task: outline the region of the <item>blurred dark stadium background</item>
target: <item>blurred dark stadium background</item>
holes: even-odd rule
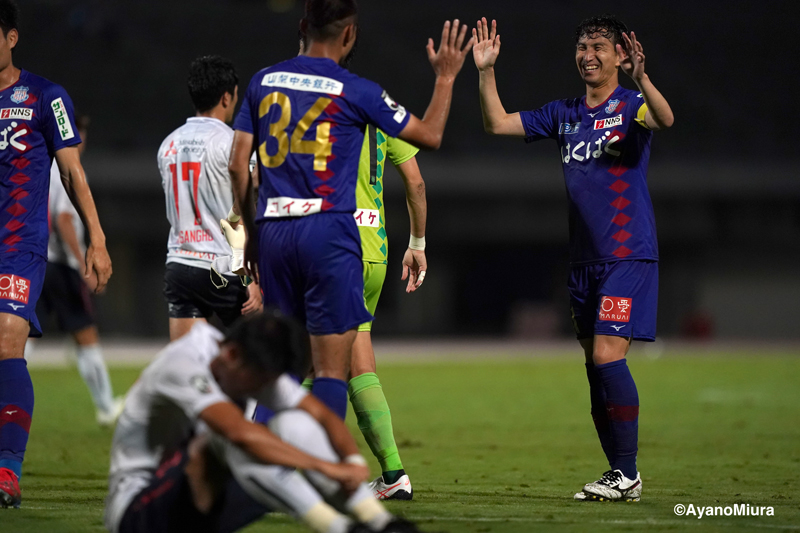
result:
[[[573,29],[583,17],[608,11],[620,16],[644,43],[649,75],[673,106],[676,127],[655,135],[649,182],[656,212],[661,252],[660,335],[699,339],[800,339],[796,302],[800,301],[800,172],[797,165],[797,137],[791,134],[798,80],[789,2],[620,1],[609,3],[579,1],[463,0],[455,1],[407,0],[400,2],[361,0],[361,42],[352,70],[379,83],[416,114],[424,113],[434,80],[424,50],[427,37],[439,37],[443,20],[458,17],[472,24],[481,15],[498,19],[504,47],[497,68],[500,93],[508,111],[534,108],[556,98],[579,96],[584,90],[573,61]],[[108,336],[167,336],[167,313],[161,293],[167,229],[155,152],[163,138],[193,113],[186,89],[187,66],[195,56],[214,53],[231,58],[238,67],[242,90],[256,70],[295,55],[302,0],[170,0],[136,2],[113,0],[24,0],[20,42],[14,63],[65,86],[79,110],[91,116],[89,147],[84,159],[114,261],[114,275],[106,295],[98,301],[101,332]],[[405,295],[398,265],[409,232],[401,183],[392,173],[387,179],[388,230],[391,241],[390,270],[373,331],[379,336],[501,336],[554,339],[570,336],[567,292],[567,216],[562,175],[556,145],[492,138],[483,133],[474,65],[469,57],[457,85],[443,149],[418,156],[428,188],[430,273],[421,292]]]

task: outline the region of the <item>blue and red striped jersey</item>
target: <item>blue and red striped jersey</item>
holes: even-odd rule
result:
[[[43,78],[22,70],[18,81],[0,92],[0,254],[19,252],[32,252],[46,258],[48,241],[48,201],[51,165],[56,152],[61,149],[82,142],[75,122],[72,102],[63,88]]]
[[[624,259],[658,260],[658,253],[654,213],[646,181],[652,133],[643,122],[647,107],[640,93],[619,86],[606,101],[594,108],[587,107],[585,97],[550,102],[538,110],[520,113],[526,136],[526,143],[546,138],[555,139],[559,145],[569,205],[570,257],[572,265],[612,262]]]

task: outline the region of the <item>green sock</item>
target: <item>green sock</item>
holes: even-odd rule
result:
[[[308,378],[304,379],[301,385],[305,389],[310,392],[312,390],[313,384],[313,378]]]
[[[375,373],[365,373],[351,379],[349,383],[349,396],[358,422],[358,426],[371,450],[380,463],[383,472],[391,472],[403,469],[396,443],[394,438],[390,411],[379,380]]]

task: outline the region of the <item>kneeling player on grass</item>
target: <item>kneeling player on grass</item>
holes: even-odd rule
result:
[[[655,223],[646,180],[652,131],[670,127],[674,121],[671,107],[645,74],[643,49],[633,32],[628,35],[625,25],[611,15],[584,20],[576,30],[576,64],[587,89],[584,97],[552,102],[535,111],[507,114],[499,98],[493,70],[501,45],[494,20],[490,31],[485,18],[478,22],[474,59],[480,74],[480,92],[485,131],[494,134],[524,137],[529,142],[552,137],[559,145],[570,207],[571,270],[569,284],[573,319],[578,339],[584,349],[593,416],[600,442],[611,467],[597,482],[588,483],[574,498],[578,500],[640,500],[642,485],[636,465],[639,403],[637,390],[625,359],[631,340],[655,340],[658,263]],[[637,83],[638,91],[625,89],[619,85],[618,72],[620,68]]]
[[[109,531],[122,533],[191,532],[224,532],[238,530],[273,509],[288,513],[320,533],[372,532],[398,533],[418,531],[411,523],[395,518],[376,501],[365,481],[370,473],[344,423],[299,385],[287,372],[300,373],[308,356],[303,332],[287,319],[273,313],[258,313],[243,318],[225,335],[206,323],[198,323],[182,338],[172,343],[147,367],[128,394],[126,406],[118,422],[112,446],[109,488],[105,521]],[[240,406],[254,399],[276,412],[269,429],[246,419]]]

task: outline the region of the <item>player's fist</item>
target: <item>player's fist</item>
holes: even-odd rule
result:
[[[112,263],[105,245],[96,245],[91,242],[87,249],[85,257],[85,275],[88,279],[92,274],[96,275],[96,284],[94,288],[94,293],[101,293],[105,288],[112,273]]]
[[[477,28],[472,30],[473,36],[475,43],[473,47],[473,56],[476,66],[480,70],[484,70],[493,67],[496,62],[500,49],[500,36],[496,33],[497,26],[496,21],[492,19],[491,30],[484,16],[481,20],[477,21]]]
[[[467,25],[460,23],[457,18],[452,22],[446,21],[443,28],[442,36],[438,51],[434,50],[434,40],[429,38],[426,48],[430,62],[437,76],[448,78],[455,78],[462,68],[466,56],[472,47],[475,39],[471,38],[464,47]]]

